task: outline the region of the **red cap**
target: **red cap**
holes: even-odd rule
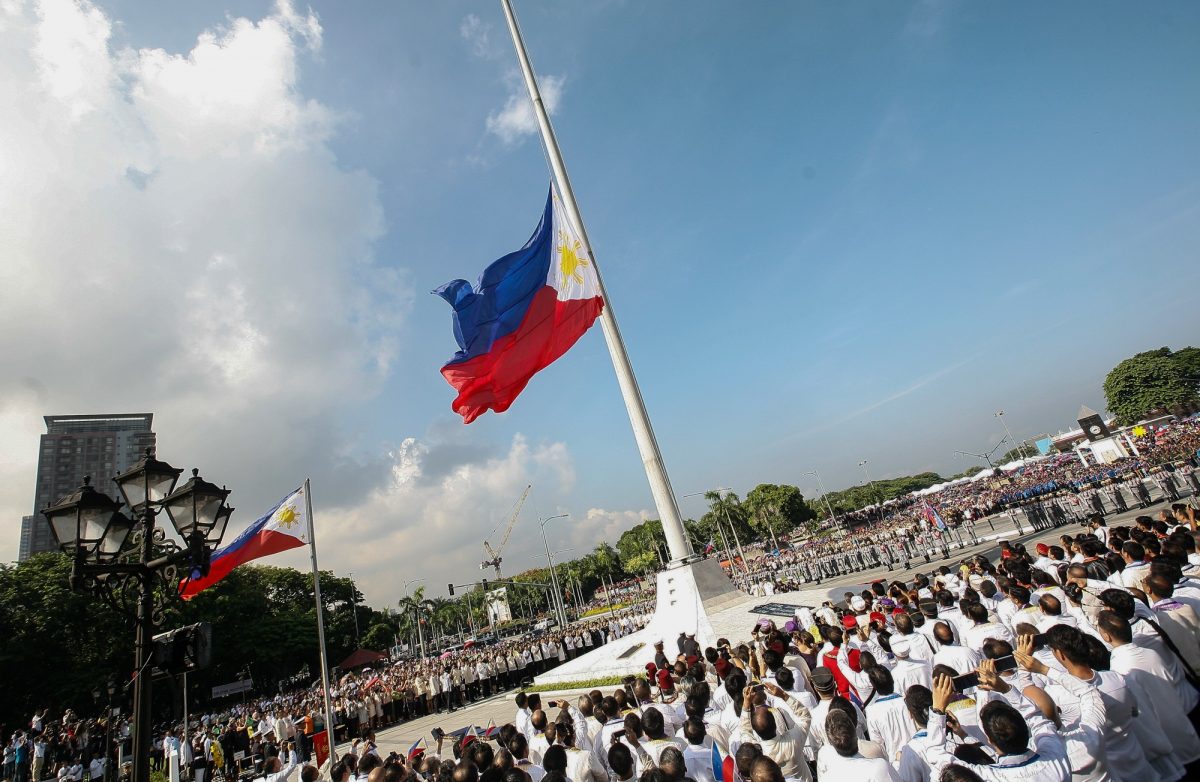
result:
[[[872,622],[878,622],[882,623],[886,621],[883,613],[875,611],[877,612],[871,612],[868,619]]]
[[[1040,555],[1047,555],[1049,552],[1049,548],[1047,544],[1043,543],[1038,543],[1035,548],[1036,553]]]
[[[669,670],[664,669],[658,671],[657,680],[659,689],[665,691],[673,691],[673,679]]]
[[[858,625],[856,617],[853,615],[847,615],[842,618],[842,623],[845,629],[855,629]]]

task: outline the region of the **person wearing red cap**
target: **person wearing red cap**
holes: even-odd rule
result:
[[[825,633],[828,642],[819,657],[819,665],[829,669],[836,682],[839,695],[849,699],[852,695],[857,699],[857,692],[842,669],[838,658],[844,638],[842,628],[829,628]],[[850,669],[856,672],[861,670],[859,662],[859,650],[850,648],[846,656],[846,663]],[[852,614],[844,618],[843,623],[849,622],[849,627],[857,629],[857,620]]]

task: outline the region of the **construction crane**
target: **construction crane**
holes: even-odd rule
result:
[[[481,570],[491,567],[495,570],[496,579],[501,579],[501,571],[502,553],[505,548],[519,515],[521,509],[531,488],[531,483],[526,488],[516,503],[507,522],[503,536],[498,546],[493,548],[487,540],[483,540],[483,545],[489,558],[481,563]],[[498,524],[489,536],[493,536],[500,527]]]

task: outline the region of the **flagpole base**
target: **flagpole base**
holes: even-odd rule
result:
[[[715,646],[717,634],[710,617],[754,599],[736,588],[715,558],[677,565],[659,573],[657,579],[656,609],[646,628],[611,642],[535,678],[535,685],[555,684],[644,672],[646,663],[654,658],[653,641],[662,639],[667,655],[674,658],[678,633],[694,633],[701,647]]]

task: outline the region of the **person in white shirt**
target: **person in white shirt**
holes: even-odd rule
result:
[[[932,706],[927,729],[931,743],[926,757],[932,769],[931,778],[936,779],[948,765],[956,764],[964,766],[980,778],[989,782],[1067,782],[1071,776],[1071,765],[1066,744],[1052,723],[1044,718],[1027,698],[996,674],[993,660],[981,660],[979,671],[980,687],[983,693],[997,692],[1010,697],[1020,705],[1014,708],[1005,696],[989,701],[983,711],[983,726],[989,742],[997,757],[996,764],[978,765],[955,759],[947,739],[946,710],[954,693],[950,677],[940,677],[935,683]]]
[[[281,757],[268,758],[263,765],[263,782],[287,782],[300,766],[300,758],[296,754],[295,748],[289,744],[284,744],[281,751],[287,756],[288,761],[285,766]]]
[[[575,725],[571,722],[565,720],[555,724],[555,739],[564,748],[566,755],[566,773],[571,782],[604,782],[608,779],[606,771],[596,759],[592,752],[581,749],[577,746],[577,737]]]
[[[1150,601],[1155,620],[1178,650],[1184,661],[1194,671],[1200,671],[1200,618],[1191,607],[1173,598],[1175,586],[1163,572],[1152,572],[1143,579],[1144,589]]]
[[[868,758],[859,752],[859,739],[856,727],[848,715],[840,710],[833,710],[828,713],[823,731],[827,741],[817,753],[817,780],[844,780],[858,782],[898,782],[898,778],[891,764],[883,758]]]
[[[1150,762],[1171,753],[1157,723],[1145,713],[1141,713],[1135,692],[1117,672],[1093,670],[1092,665],[1093,654],[1086,636],[1076,628],[1058,625],[1046,634],[1046,643],[1068,674],[1098,689],[1102,695],[1105,709],[1104,754],[1108,766],[1118,779],[1155,779],[1157,775]],[[1061,721],[1066,728],[1074,727],[1081,722],[1082,704],[1077,695],[1066,690],[1062,683],[1064,677],[1057,677],[1046,689],[1057,705]],[[1032,640],[1022,637],[1023,648],[1032,649]]]
[[[982,653],[984,643],[989,639],[1001,640],[1012,644],[1016,641],[1010,629],[1002,624],[990,620],[987,608],[981,603],[971,603],[966,607],[967,618],[974,622],[973,626],[964,634],[964,645],[978,652]]]
[[[1141,544],[1131,540],[1123,544],[1121,548],[1121,556],[1125,563],[1125,568],[1110,575],[1107,581],[1113,585],[1126,588],[1141,588],[1141,581],[1149,572],[1150,565],[1144,561],[1145,555],[1145,549]]]
[[[1045,633],[1049,628],[1059,624],[1063,624],[1074,627],[1079,626],[1076,618],[1070,614],[1064,614],[1062,603],[1054,594],[1044,594],[1037,600],[1042,617],[1034,624],[1039,633]]]
[[[1200,760],[1200,737],[1189,718],[1189,710],[1180,695],[1180,683],[1176,681],[1176,676],[1157,653],[1150,649],[1133,643],[1133,634],[1128,622],[1112,611],[1104,610],[1098,614],[1097,623],[1101,638],[1111,647],[1110,666],[1113,671],[1125,676],[1128,683],[1134,687],[1139,703],[1154,717],[1172,748],[1176,761],[1194,773]],[[1184,680],[1181,684],[1194,694],[1194,689]]]
[[[546,731],[548,723],[547,714],[539,708],[531,713],[530,721],[532,735],[528,742],[529,758],[533,762],[542,766],[544,754],[552,742]]]
[[[934,627],[934,634],[939,644],[939,648],[933,659],[933,665],[946,665],[953,669],[960,675],[973,671],[977,666],[982,655],[978,652],[959,645],[954,639],[952,629],[948,623],[939,620]]]
[[[908,689],[903,698],[910,717],[919,728],[902,748],[896,774],[902,782],[922,782],[931,778],[931,766],[929,759],[932,742],[928,734],[927,725],[932,702],[932,690],[921,685],[915,685]]]
[[[903,646],[907,649],[906,658],[910,660],[931,662],[936,651],[933,642],[927,635],[919,633],[915,630],[912,618],[907,614],[897,614],[894,619],[896,632],[891,638],[892,652],[898,657],[902,656],[896,653],[896,643],[903,641]]]
[[[514,759],[514,767],[528,774],[533,782],[541,782],[546,773],[544,768],[530,760],[528,754],[528,744],[523,733],[517,732],[508,740],[507,748]]]
[[[866,670],[874,687],[875,695],[866,706],[867,730],[871,737],[883,745],[887,761],[894,766],[898,764],[902,748],[919,729],[908,712],[901,695],[894,691],[894,683],[891,673],[881,666],[874,666]]]
[[[688,776],[696,782],[715,782],[711,741],[707,733],[703,722],[693,719],[688,719],[684,724],[682,731],[687,743],[683,753]]]
[[[914,636],[893,636],[891,647],[896,660],[891,670],[895,690],[902,698],[912,684],[919,684],[930,689],[932,685],[932,664],[930,660],[923,659],[917,660],[909,659],[915,642],[910,639]],[[915,643],[923,645],[926,641],[922,635]]]

